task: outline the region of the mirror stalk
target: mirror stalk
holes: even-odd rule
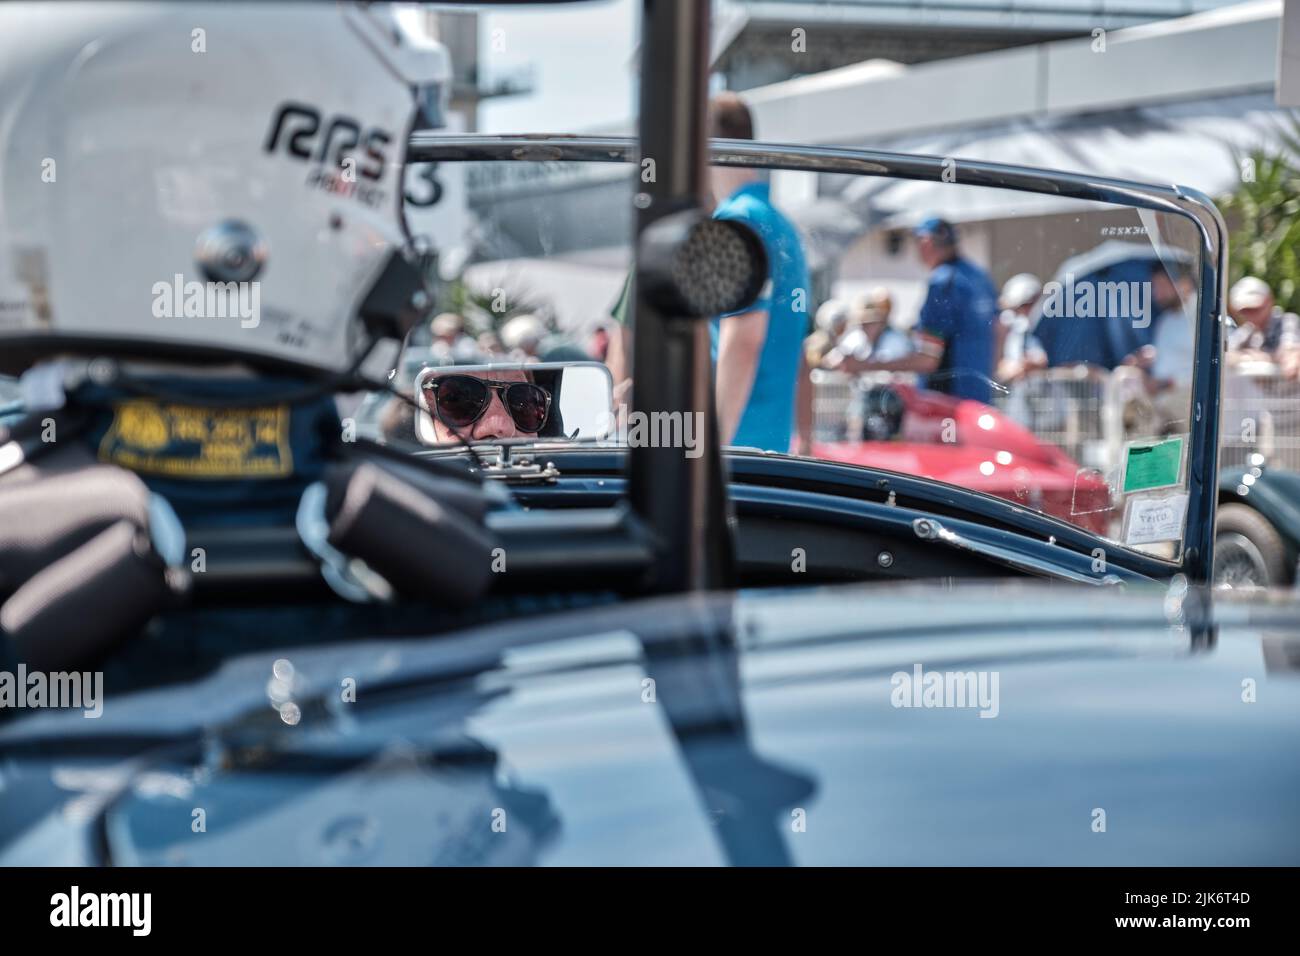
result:
[[[638,189],[648,200],[636,217],[638,277],[633,316],[633,372],[634,414],[679,413],[702,425],[704,454],[688,458],[683,448],[639,446],[629,449],[629,495],[632,509],[650,531],[655,542],[655,558],[646,583],[650,592],[663,593],[716,589],[734,586],[734,548],[727,520],[725,489],[713,391],[708,321],[667,314],[646,296],[640,240],[650,226],[665,216],[691,210],[707,211],[711,206],[706,175],[706,128],[710,5],[692,0],[643,0],[639,126],[642,161]]]

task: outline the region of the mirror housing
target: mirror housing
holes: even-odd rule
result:
[[[751,227],[740,221],[714,218],[697,209],[689,209],[657,219],[644,230],[639,241],[639,280],[645,284],[644,295],[664,315],[703,318],[742,311],[756,301],[768,276],[767,256],[761,240]]]

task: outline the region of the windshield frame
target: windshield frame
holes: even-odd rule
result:
[[[1192,425],[1187,456],[1188,504],[1183,546],[1177,561],[1154,557],[1171,574],[1184,573],[1193,581],[1208,581],[1211,576],[1217,490],[1219,415],[1222,387],[1222,330],[1226,293],[1226,223],[1208,196],[1192,187],[1160,185],[1001,163],[853,148],[770,143],[761,141],[709,140],[707,162],[713,165],[842,174],[950,183],[954,163],[962,184],[1142,208],[1191,219],[1199,237],[1199,290],[1190,414]],[[639,142],[633,137],[558,135],[448,135],[424,132],[410,136],[408,158],[410,163],[475,161],[633,163],[639,160]],[[1141,553],[1123,544],[1095,535],[1097,541],[1130,553]]]

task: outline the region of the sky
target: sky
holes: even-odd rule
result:
[[[480,106],[480,131],[491,133],[574,132],[630,119],[635,113],[635,71],[633,65],[640,6],[636,0],[605,0],[570,4],[484,8],[480,28],[480,56],[483,69],[491,72],[510,71],[532,65],[535,94],[489,101]]]

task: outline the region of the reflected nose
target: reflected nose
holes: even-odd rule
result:
[[[492,393],[491,401],[488,408],[475,427],[473,437],[478,440],[491,439],[500,439],[517,437],[519,433],[513,420],[504,406],[500,392],[494,389]]]

